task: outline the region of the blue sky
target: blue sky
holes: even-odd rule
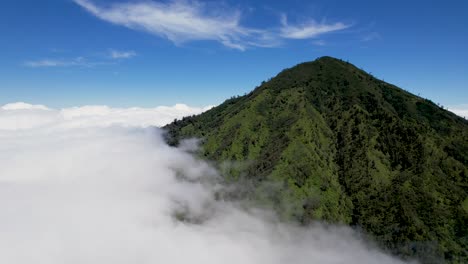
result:
[[[249,92],[262,81],[272,77],[285,68],[326,55],[347,60],[370,72],[377,77],[446,106],[468,105],[468,2],[463,0],[447,1],[372,1],[368,0],[348,1],[343,0],[299,1],[234,0],[217,1],[83,0],[5,0],[0,9],[0,104],[19,101],[58,107],[97,104],[122,107],[135,106],[145,107],[183,103],[196,106],[217,104],[232,96]]]

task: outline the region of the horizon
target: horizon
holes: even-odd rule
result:
[[[468,21],[463,12],[468,6],[466,2],[424,4],[420,2],[405,3],[400,1],[389,3],[375,3],[363,0],[345,4],[338,1],[316,1],[312,3],[296,1],[286,4],[279,1],[225,1],[221,3],[214,1],[50,0],[40,2],[22,0],[6,2],[0,12],[2,23],[3,40],[0,44],[0,54],[3,58],[0,67],[2,96],[0,105],[17,102],[46,105],[53,108],[64,108],[88,105],[104,105],[123,108],[134,107],[150,108],[162,105],[184,104],[199,107],[219,104],[228,98],[250,92],[263,81],[273,77],[283,69],[326,55],[348,61],[378,78],[450,109],[465,112],[468,108],[468,75],[468,52],[464,45],[468,39],[468,30],[460,21]]]

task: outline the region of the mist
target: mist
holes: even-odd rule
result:
[[[362,240],[357,232],[345,227],[316,224],[306,228],[278,221],[271,212],[254,208],[246,208],[233,202],[214,199],[216,193],[223,190],[216,169],[191,155],[188,147],[173,148],[164,143],[159,126],[186,115],[202,112],[205,108],[176,107],[114,109],[106,107],[84,107],[56,110],[47,107],[24,104],[11,104],[0,108],[0,263],[19,264],[50,264],[197,263],[269,263],[403,263],[397,259],[385,254]]]

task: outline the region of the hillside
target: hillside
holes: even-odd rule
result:
[[[196,137],[202,139],[202,155],[207,159],[216,161],[229,181],[249,181],[248,195],[260,203],[272,205],[283,219],[296,220],[306,224],[317,219],[354,226],[373,236],[380,245],[403,257],[416,257],[424,263],[468,263],[468,122],[431,102],[377,79],[349,63],[329,57],[323,57],[311,62],[307,62],[285,70],[246,95],[232,98],[203,114],[178,120],[166,127],[168,143],[176,146],[181,139]]]

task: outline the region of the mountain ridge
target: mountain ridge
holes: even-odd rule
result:
[[[468,220],[468,121],[438,106],[429,100],[414,95],[386,82],[379,80],[348,62],[326,56],[282,71],[275,77],[265,82],[246,95],[228,99],[222,104],[200,115],[184,118],[166,126],[168,143],[175,146],[181,139],[195,137],[202,138],[202,156],[219,164],[233,160],[238,166],[221,168],[226,178],[235,181],[247,179],[254,185],[250,193],[254,200],[272,205],[283,218],[296,220],[304,224],[317,220],[348,224],[361,228],[375,237],[382,246],[404,257],[416,257],[424,263],[437,263],[447,261],[458,264],[468,260],[468,228],[466,224]]]

